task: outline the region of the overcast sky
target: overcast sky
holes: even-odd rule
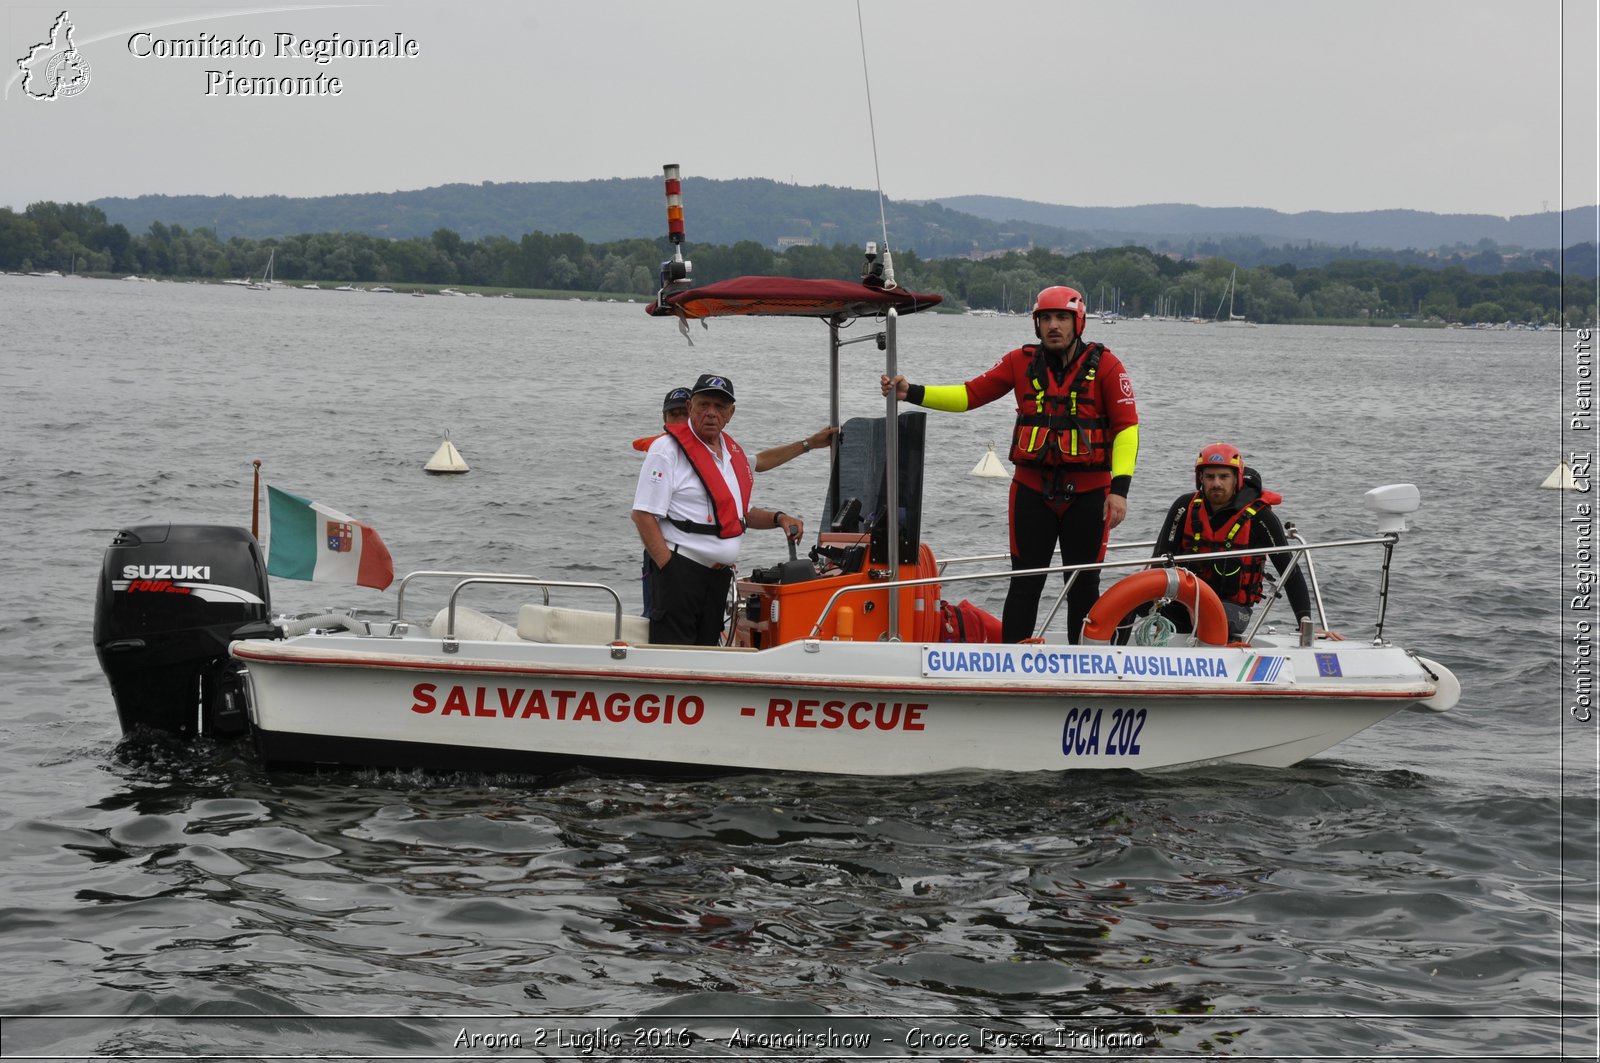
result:
[[[5,3],[0,206],[147,194],[315,195],[422,188],[450,182],[573,180],[658,174],[662,162],[680,163],[686,176],[770,178],[800,183],[877,188],[856,0],[487,0],[280,6],[214,2],[67,4],[90,82],[76,95],[41,102],[25,94],[16,61],[46,38],[62,4]],[[1596,21],[1594,0],[913,0],[861,0],[882,190],[896,200],[981,193],[1088,207],[1168,202],[1334,212],[1394,208],[1508,215],[1596,203]],[[310,38],[407,38],[420,54],[409,58],[273,58],[277,33]],[[340,95],[279,98],[208,94],[209,70],[241,78],[338,77]],[[204,35],[261,42],[262,58],[135,56]]]

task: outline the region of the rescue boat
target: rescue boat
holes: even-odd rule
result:
[[[367,620],[339,613],[290,622],[272,619],[261,550],[244,528],[158,525],[125,529],[106,554],[94,637],[126,733],[151,728],[183,736],[246,737],[268,764],[384,766],[539,773],[576,766],[626,772],[788,771],[889,776],[963,770],[1171,769],[1225,762],[1280,767],[1311,757],[1402,710],[1445,711],[1460,693],[1449,670],[1382,637],[1361,641],[1325,641],[1308,632],[1255,632],[1239,644],[1219,643],[1210,598],[1193,605],[1197,635],[1160,645],[1071,642],[1055,631],[1022,645],[943,641],[940,602],[966,582],[1005,574],[951,575],[923,544],[893,572],[873,547],[888,540],[869,532],[824,532],[814,550],[819,560],[755,570],[740,580],[729,646],[652,646],[644,619],[627,615],[613,588],[516,574],[417,572],[402,580],[395,619]],[[1085,634],[1108,633],[1125,607],[1167,600],[1168,568],[1113,583],[1085,626]],[[466,605],[475,587],[519,583],[562,604],[531,601],[508,623]],[[443,580],[450,603],[434,617],[412,618],[405,605],[415,587]],[[182,574],[171,593],[138,592],[125,574],[163,569]],[[1368,539],[1302,546],[1302,550],[1378,547],[1387,558],[1398,532]],[[1174,578],[1172,601],[1205,584]],[[160,566],[155,556],[189,559]]]
[[[1051,567],[1032,574],[1103,568],[1107,588],[1075,641],[1049,627],[1019,646],[986,642],[986,625],[952,623],[965,584],[1010,579],[1005,557],[938,559],[920,528],[924,413],[899,411],[889,396],[883,417],[850,419],[831,443],[832,475],[816,542],[736,579],[724,646],[656,646],[613,587],[527,574],[415,571],[400,581],[392,620],[337,613],[291,621],[273,618],[261,544],[244,528],[163,523],[123,529],[106,551],[98,590],[94,640],[124,730],[245,738],[268,764],[365,766],[539,773],[576,766],[629,773],[771,771],[890,776],[959,771],[1166,770],[1231,763],[1283,768],[1320,753],[1401,711],[1446,712],[1461,690],[1448,668],[1388,640],[1385,631],[1390,560],[1421,494],[1409,484],[1367,492],[1379,524],[1374,537],[1289,546],[1323,612],[1313,555],[1324,550],[1371,550],[1379,556],[1377,615],[1369,639],[1333,641],[1309,627],[1274,630],[1269,597],[1240,641],[1230,643],[1220,604],[1175,558],[1128,557],[1093,566]],[[696,287],[677,247],[648,313],[687,324],[725,315],[818,317],[827,323],[832,424],[839,424],[839,351],[851,342],[876,341],[895,376],[899,319],[940,301],[895,286],[891,262],[870,244],[860,282],[749,277]],[[505,619],[468,604],[487,585],[526,585],[533,600]],[[1194,635],[1151,618],[1128,623],[1145,605],[1171,602],[1189,611]],[[429,617],[407,609],[422,584],[449,590],[446,607]],[[676,173],[668,171],[669,227],[681,246],[681,208],[673,215]],[[843,330],[864,319],[877,323],[865,336]],[[1265,550],[1208,554],[1208,561]]]

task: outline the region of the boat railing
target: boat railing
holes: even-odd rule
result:
[[[942,574],[952,565],[979,563],[988,563],[1005,560],[1010,556],[1002,553],[995,554],[973,555],[942,559],[938,561],[938,571]]]
[[[986,563],[1009,560],[1010,555],[1005,553],[961,556],[942,559],[937,562],[941,574],[950,566],[977,563]],[[1107,550],[1121,550],[1147,548],[1155,545],[1156,540],[1113,543],[1107,545]]]
[[[623,607],[621,598],[613,588],[601,583],[561,581],[529,576],[488,574],[470,576],[460,581],[453,589],[448,600],[446,612],[446,627],[443,636],[443,648],[445,653],[455,653],[458,647],[458,641],[455,637],[455,622],[457,599],[468,586],[488,584],[540,587],[544,591],[545,603],[549,602],[548,589],[553,587],[602,591],[611,596],[615,607],[613,645],[622,642]]]
[[[1169,553],[1126,560],[1109,560],[1098,562],[950,576],[946,575],[905,580],[872,582],[838,588],[828,599],[809,633],[810,638],[818,637],[828,616],[845,595],[881,592],[921,586],[974,582],[1008,581],[1017,577],[1068,575],[1067,587],[1076,573],[1117,569],[1171,568],[1203,560],[1208,563],[1223,559],[1292,554],[1294,559],[1279,580],[1280,585],[1294,571],[1301,557],[1318,550],[1341,549],[1376,545],[1385,547],[1376,636],[1380,641],[1386,605],[1389,564],[1398,535],[1391,533],[1373,537],[1309,543],[1295,536],[1296,541],[1285,545],[1181,555]],[[1271,604],[1261,610],[1246,635],[1246,641],[1260,628]],[[1152,542],[1117,544],[1121,549],[1152,545]],[[1327,625],[1319,594],[1317,600],[1323,628]],[[965,558],[951,561],[976,560]]]
[[[1040,637],[1047,631],[1065,602],[1079,574],[1075,572],[1068,576],[1058,596],[1044,620],[1034,632],[1035,637]],[[1107,550],[1147,549],[1157,543],[1156,539],[1147,541],[1107,544]]]
[[[1305,554],[1306,575],[1313,600],[1317,609],[1320,626],[1325,630],[1329,628],[1326,609],[1316,575],[1314,562],[1311,554]],[[1300,535],[1293,521],[1286,521],[1285,526],[1285,535],[1293,542],[1303,544],[1307,541]]]
[[[1065,580],[1062,588],[1043,621],[1033,633],[1037,638],[1049,629],[1067,598],[1076,580],[1078,573],[1074,571]],[[943,573],[948,565],[983,562],[1004,561],[1009,559],[1010,554],[991,554],[952,558],[940,563],[940,572]],[[1107,544],[1107,551],[1138,549],[1148,549],[1156,544],[1156,540],[1138,541]]]
[[[409,573],[403,577],[397,590],[395,623],[407,623],[405,610],[407,589],[413,581],[431,578],[470,579],[509,579],[521,581],[530,581],[547,586],[555,584],[551,581],[544,581],[540,577],[500,573],[447,570],[420,570]],[[547,588],[543,592],[544,604],[549,605],[549,592]]]
[[[1279,598],[1284,596],[1287,582],[1298,569],[1302,560],[1307,561],[1308,585],[1311,581],[1309,554],[1296,548],[1288,564],[1280,574],[1276,582],[1276,588],[1271,595],[1264,595],[1261,609],[1253,614],[1251,622],[1242,636],[1242,641],[1249,643],[1265,622],[1273,606]],[[1302,632],[1302,644],[1310,644],[1310,632]],[[1327,630],[1326,619],[1323,615],[1322,629]],[[1275,554],[1283,551],[1268,551]]]

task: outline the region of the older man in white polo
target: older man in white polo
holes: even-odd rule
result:
[[[717,645],[725,624],[728,589],[746,529],[781,528],[795,540],[803,535],[803,522],[780,511],[750,508],[754,473],[744,451],[724,430],[735,412],[733,384],[725,375],[703,374],[690,391],[688,424],[671,425],[649,448],[640,474],[631,516],[649,558],[652,606],[649,618],[651,643]]]

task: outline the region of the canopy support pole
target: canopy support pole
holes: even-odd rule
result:
[[[885,490],[887,511],[887,532],[886,555],[891,580],[899,580],[899,557],[900,525],[898,479],[898,400],[896,388],[891,387],[886,397],[885,451],[886,455]],[[886,313],[886,375],[892,382],[897,374],[896,311],[891,307]],[[900,595],[899,590],[892,590],[887,596],[887,637],[889,641],[900,641],[899,607]]]
[[[843,315],[834,315],[828,319],[829,327],[829,358],[830,392],[829,426],[836,426],[840,425],[840,392],[841,388],[840,375],[840,329]],[[830,468],[837,460],[839,442],[836,432],[830,439]]]

